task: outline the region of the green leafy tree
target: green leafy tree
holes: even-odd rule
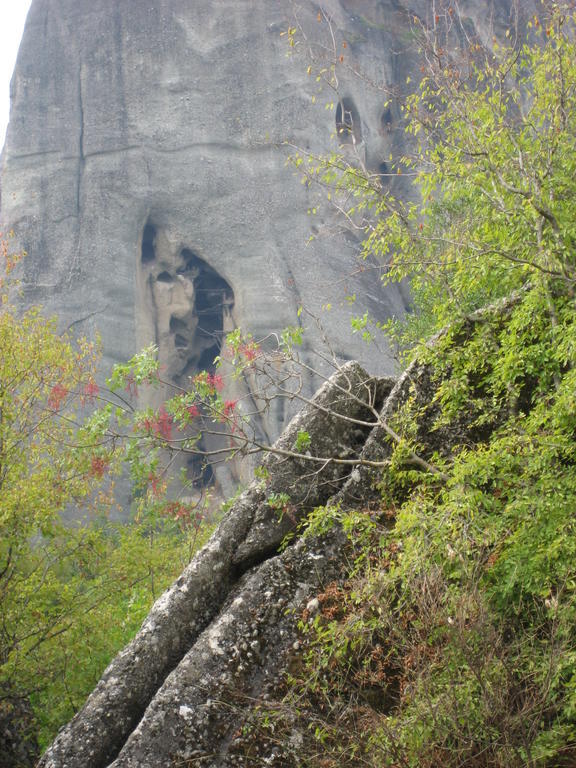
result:
[[[112,656],[133,636],[153,601],[185,565],[201,535],[199,518],[160,514],[149,506],[135,521],[125,525],[113,524],[107,518],[113,504],[114,478],[122,466],[116,444],[101,440],[87,416],[109,396],[96,384],[97,346],[82,340],[77,343],[58,333],[55,320],[45,318],[37,308],[19,314],[7,299],[7,286],[2,284],[0,314],[0,723],[7,742],[0,741],[0,751],[16,765],[32,760],[38,745],[50,740],[59,726],[74,714]],[[9,251],[9,241],[3,241],[2,248],[7,275],[18,261]],[[66,523],[67,510],[73,510],[74,523]],[[9,737],[20,730],[19,740]]]
[[[390,465],[381,471],[382,515],[354,513],[346,522],[359,552],[349,581],[320,595],[321,612],[313,619],[303,616],[307,662],[284,706],[311,722],[323,755],[314,744],[301,757],[305,765],[558,767],[573,765],[576,754],[576,576],[574,547],[576,392],[575,262],[576,17],[571,3],[544,3],[542,15],[531,19],[522,42],[512,42],[510,32],[489,51],[475,43],[458,59],[449,43],[455,12],[451,4],[436,3],[437,22],[430,31],[414,20],[422,45],[424,76],[419,88],[403,105],[415,155],[395,159],[394,170],[415,181],[413,202],[399,200],[376,178],[341,156],[298,161],[309,176],[332,188],[331,196],[352,201],[345,215],[365,224],[365,251],[380,258],[385,280],[410,280],[415,314],[387,326],[411,357],[432,371],[427,403],[414,397],[390,424],[405,440],[393,447]],[[434,476],[405,466],[406,447],[442,469]],[[315,511],[316,519],[330,517],[342,525],[340,510]]]

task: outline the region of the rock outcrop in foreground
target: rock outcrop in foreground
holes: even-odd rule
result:
[[[313,462],[270,453],[263,462],[269,479],[255,482],[238,498],[216,532],[173,586],[157,601],[134,641],[113,660],[78,716],[62,730],[41,761],[40,768],[155,768],[160,765],[221,766],[248,765],[237,750],[243,726],[258,705],[272,698],[299,646],[297,622],[306,606],[313,610],[315,596],[323,585],[344,575],[346,538],[336,527],[321,537],[304,536],[299,523],[318,505],[356,506],[373,498],[372,480],[391,451],[385,424],[411,396],[426,399],[430,393],[429,370],[421,364],[413,364],[399,380],[371,378],[357,363],[348,363],[325,383],[312,402],[291,423],[274,447],[290,452],[300,429],[308,431],[314,456],[333,457],[333,461]],[[259,756],[269,765],[285,765],[280,747],[272,745]],[[291,500],[281,510],[274,501],[286,494]]]
[[[391,456],[398,437],[391,427],[409,406],[418,416],[413,430],[424,456],[406,456],[405,461],[423,471],[436,471],[424,457],[487,438],[486,426],[479,426],[473,409],[440,428],[435,423],[440,407],[434,395],[443,382],[429,363],[417,358],[398,380],[370,377],[357,362],[347,363],[326,381],[313,400],[294,418],[263,463],[262,480],[253,483],[235,502],[212,537],[179,578],[155,604],[136,637],[109,666],[81,711],[59,734],[38,765],[42,768],[151,768],[175,766],[213,766],[292,765],[279,743],[258,740],[244,724],[253,723],[255,710],[277,697],[287,670],[297,661],[300,643],[297,623],[306,609],[308,616],[318,609],[316,596],[327,584],[346,577],[349,564],[347,538],[336,524],[320,535],[306,533],[307,514],[321,505],[342,509],[379,509],[383,501],[374,486]],[[520,300],[521,294],[468,317],[461,331],[465,335],[484,325],[489,312],[504,319]],[[302,429],[310,434],[310,460],[289,456]],[[246,749],[261,762],[246,762]]]
[[[295,647],[297,616],[325,580],[337,576],[341,566],[339,534],[315,542],[296,539],[281,552],[282,542],[309,510],[334,498],[350,481],[350,471],[361,452],[394,381],[372,379],[357,363],[348,363],[324,385],[312,402],[293,420],[275,447],[290,452],[300,429],[308,431],[315,456],[336,456],[339,462],[305,462],[271,454],[263,462],[270,476],[266,483],[256,482],[240,496],[206,546],[198,554],[176,583],[158,600],[133,642],[111,663],[83,709],[60,734],[39,765],[54,768],[98,768],[106,766],[167,766],[194,759],[194,765],[234,765],[234,735],[258,699],[273,691]],[[283,512],[271,501],[286,493],[291,501]]]

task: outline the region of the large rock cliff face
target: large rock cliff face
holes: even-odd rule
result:
[[[389,350],[370,361],[361,341],[349,332],[350,315],[368,312],[379,320],[405,311],[405,298],[398,287],[383,288],[370,269],[358,270],[358,243],[352,234],[335,231],[333,213],[319,205],[318,194],[286,168],[286,142],[318,153],[341,145],[376,173],[384,173],[389,157],[405,150],[398,102],[382,107],[417,69],[409,19],[430,17],[430,2],[328,0],[321,5],[270,0],[33,0],[13,80],[11,120],[2,159],[2,228],[15,230],[18,244],[27,251],[22,285],[26,304],[40,303],[76,335],[102,334],[105,366],[128,358],[148,343],[158,344],[160,360],[173,382],[185,386],[188,376],[211,367],[225,332],[239,326],[259,338],[297,322],[299,305],[319,314],[328,301],[333,308],[321,317],[327,338],[339,360],[357,358],[380,373],[390,373],[395,365]],[[295,23],[302,26],[314,56],[324,63],[338,61],[336,93],[306,73],[306,56],[286,56],[291,49],[282,33]],[[464,30],[489,40],[493,25],[508,21],[508,3],[502,0],[479,12],[471,2],[463,4]],[[268,440],[275,439],[292,413],[276,411],[258,426]],[[312,329],[306,337],[305,361],[314,368],[313,350],[319,348],[321,331]],[[220,469],[219,484],[229,492],[236,479]],[[305,385],[310,395],[321,382],[311,374]],[[352,308],[344,300],[351,293],[358,297]],[[334,101],[334,109],[324,110],[325,101]]]

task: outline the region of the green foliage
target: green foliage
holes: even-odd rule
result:
[[[122,454],[107,432],[111,419],[118,420],[124,412],[109,401],[95,412],[95,405],[104,399],[96,382],[97,347],[84,341],[77,343],[57,332],[55,321],[46,319],[36,308],[19,315],[2,294],[0,313],[0,696],[32,703],[35,718],[33,739],[45,746],[64,722],[73,716],[113,655],[133,636],[154,600],[183,567],[205,535],[194,511],[172,501],[158,510],[152,503],[141,503],[139,519],[129,525],[112,524],[107,518],[113,507],[114,475],[119,471]],[[152,350],[146,350],[127,366],[119,367],[111,380],[115,388],[134,387],[156,376],[156,364]],[[16,262],[3,243],[2,248],[8,273]],[[85,519],[72,525],[64,522],[68,510]]]
[[[181,571],[207,534],[203,531],[184,535],[169,521],[159,521],[153,530],[149,521],[134,524],[89,523],[78,529],[62,528],[58,534],[31,548],[24,562],[28,569],[27,578],[17,580],[24,591],[17,606],[21,625],[26,618],[33,634],[30,642],[21,642],[2,669],[2,679],[10,681],[12,689],[29,695],[35,711],[38,735],[41,746],[47,746],[59,728],[76,713],[112,658],[136,633],[154,601]],[[43,622],[47,634],[39,645],[37,632]]]
[[[5,300],[0,317],[0,570],[1,601],[0,677],[9,683],[20,667],[22,659],[31,656],[38,647],[55,635],[64,624],[62,602],[53,581],[48,576],[66,552],[51,547],[62,531],[59,514],[68,504],[80,503],[92,493],[98,483],[93,462],[95,454],[78,446],[74,406],[79,407],[92,382],[95,351],[90,345],[82,344],[79,350],[74,350],[68,339],[57,334],[54,323],[46,320],[34,309],[19,318]],[[63,446],[77,446],[76,450],[62,450]],[[80,545],[70,541],[69,545],[72,550]]]
[[[123,364],[117,364],[114,369],[110,378],[107,382],[112,392],[120,390],[125,390],[129,393],[135,392],[138,386],[144,384],[152,384],[158,381],[158,373],[157,350],[156,345],[152,345],[139,352],[129,361]]]
[[[364,342],[369,343],[373,342],[374,338],[369,329],[370,319],[368,312],[365,312],[362,317],[353,317],[351,320],[352,333],[360,333]]]
[[[311,438],[308,432],[304,430],[299,430],[296,439],[294,447],[297,452],[302,453],[306,451],[310,448],[311,442]]]
[[[280,349],[283,349],[288,352],[291,352],[294,346],[301,346],[303,339],[303,330],[301,326],[290,326],[282,330],[281,337],[281,342]]]
[[[273,492],[267,498],[267,503],[269,507],[277,512],[281,518],[286,513],[290,514],[291,504],[290,496],[286,493],[277,493]]]
[[[416,156],[402,160],[407,170],[415,174],[420,203],[402,204],[386,195],[369,201],[378,219],[366,242],[366,250],[385,257],[392,253],[387,279],[395,280],[410,276],[417,307],[437,328],[514,290],[528,280],[546,282],[552,278],[571,286],[576,278],[574,252],[574,143],[576,136],[576,60],[570,20],[558,11],[547,21],[545,34],[519,48],[495,45],[492,52],[472,51],[461,69],[441,58],[422,81],[418,92],[403,105],[410,134],[416,139]]]
[[[412,151],[408,155],[387,158],[391,176],[403,177],[413,185],[413,194],[396,194],[395,187],[337,152],[322,158],[304,152],[295,153],[291,160],[305,180],[319,183],[356,226],[365,228],[364,254],[377,258],[383,266],[385,282],[409,279],[416,311],[405,324],[392,321],[387,327],[405,345],[423,341],[430,333],[516,289],[527,282],[555,279],[572,287],[576,278],[575,225],[576,55],[573,33],[573,13],[558,2],[544,20],[533,20],[524,45],[495,44],[490,52],[474,42],[458,57],[455,41],[439,22],[431,31],[420,26],[420,42],[426,55],[425,74],[416,92],[400,103]],[[364,334],[370,318],[360,317],[353,320],[353,330]],[[444,6],[440,16],[451,30],[453,9]]]
[[[424,31],[430,67],[417,92],[403,105],[416,156],[397,160],[397,168],[414,176],[419,202],[403,203],[368,175],[335,156],[309,165],[308,173],[352,201],[349,216],[371,214],[365,250],[387,262],[386,280],[410,280],[416,314],[388,327],[403,344],[417,345],[411,354],[432,370],[429,403],[412,397],[391,425],[403,438],[391,446],[392,457],[381,478],[381,511],[355,513],[362,523],[339,510],[315,510],[309,521],[313,533],[345,522],[356,554],[348,581],[324,588],[316,615],[302,615],[303,667],[293,671],[283,717],[309,727],[310,737],[298,757],[304,766],[446,766],[558,768],[576,760],[576,447],[575,207],[576,203],[576,53],[573,12],[551,3],[549,15],[530,22],[531,41],[517,48],[496,45],[489,54],[476,45],[458,65],[439,49],[437,37]],[[425,473],[408,465],[414,452],[441,469],[441,474]],[[369,318],[358,318],[354,330],[363,332]]]
[[[574,376],[576,358],[565,356],[576,337],[572,297],[554,297],[555,314],[561,324],[554,329],[567,343],[553,346],[549,323],[526,323],[535,297],[529,294],[510,311],[476,327],[465,335],[457,326],[426,353],[437,374],[433,424],[427,449],[459,419],[465,418],[473,430],[476,414],[485,436],[478,444],[453,445],[445,482],[410,473],[409,483],[401,478],[403,464],[393,461],[382,480],[384,494],[381,512],[346,515],[337,510],[315,510],[310,522],[313,533],[322,533],[326,525],[344,522],[357,553],[348,583],[328,587],[319,597],[322,610],[314,617],[303,615],[302,628],[306,652],[304,670],[293,677],[285,708],[311,723],[328,765],[420,766],[568,766],[576,750],[576,534],[573,511],[576,506]],[[429,417],[415,400],[402,417],[417,422]],[[513,351],[515,360],[540,361],[540,365],[505,365]],[[478,367],[479,348],[486,351]],[[312,757],[307,765],[320,765]]]

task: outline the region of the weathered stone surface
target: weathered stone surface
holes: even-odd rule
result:
[[[215,534],[178,580],[155,605],[135,640],[112,662],[81,712],[60,733],[39,764],[39,768],[151,768],[160,765],[245,766],[242,749],[236,749],[243,724],[252,720],[255,706],[273,697],[298,647],[297,620],[323,586],[343,574],[346,560],[346,536],[335,526],[323,538],[295,536],[283,553],[277,553],[281,540],[314,505],[362,506],[374,500],[373,482],[379,477],[377,468],[362,465],[361,460],[385,462],[392,450],[384,428],[414,396],[433,400],[434,386],[428,365],[416,361],[396,383],[371,381],[357,364],[349,363],[327,383],[303,413],[294,419],[274,448],[288,453],[303,426],[310,433],[312,445],[323,446],[328,434],[353,462],[349,465],[320,466],[282,455],[271,455],[266,459],[269,475],[266,485],[255,484],[240,497]],[[253,746],[265,751],[257,757],[270,766],[286,766],[284,751],[272,742]],[[280,519],[267,500],[280,493],[291,493],[291,512]],[[382,408],[378,402],[378,391],[386,396]]]
[[[165,761],[183,762],[190,759],[198,766],[221,766],[244,765],[244,761],[230,750],[254,704],[273,692],[294,651],[296,617],[322,584],[338,575],[341,569],[341,552],[335,544],[342,543],[334,534],[331,539],[300,544],[269,560],[247,575],[232,592],[219,616],[201,636],[155,696],[142,719],[112,764],[113,768],[143,767],[152,768]]]
[[[266,503],[259,505],[246,538],[239,545],[234,555],[234,562],[241,566],[260,560],[266,553],[277,550],[284,538],[305,515],[335,493],[348,478],[357,457],[373,427],[378,421],[380,408],[393,387],[394,379],[388,378],[374,380],[357,363],[348,363],[321,388],[311,404],[302,409],[276,443],[276,451],[294,452],[297,434],[304,430],[310,437],[310,446],[307,452],[315,460],[284,458],[281,453],[269,453],[261,464],[269,478],[267,485],[268,497],[285,493],[288,498],[285,510],[275,508]]]
[[[349,334],[349,316],[368,310],[379,319],[404,311],[404,300],[398,288],[383,289],[369,271],[357,272],[356,243],[339,235],[307,241],[317,230],[331,226],[330,214],[307,215],[318,199],[285,164],[284,141],[316,151],[329,149],[335,126],[334,112],[326,111],[315,80],[307,75],[303,57],[288,58],[289,45],[281,33],[293,22],[295,8],[281,0],[125,0],[33,0],[13,80],[11,119],[2,160],[2,223],[12,228],[29,255],[24,265],[23,288],[27,303],[40,302],[76,334],[102,333],[106,364],[127,358],[144,345],[155,341],[175,380],[194,369],[209,346],[198,335],[198,287],[187,266],[188,254],[201,261],[220,282],[225,308],[222,328],[213,329],[216,335],[237,325],[259,337],[298,321],[297,308],[302,305],[317,313],[328,300],[334,308],[323,320],[329,338],[339,359],[359,358],[364,351],[359,340]],[[355,31],[354,55],[373,66],[379,57],[384,79],[394,71],[389,31],[373,35],[370,25],[355,18],[336,0],[328,4],[341,34]],[[381,96],[359,85],[358,104],[366,125],[361,149],[376,169],[400,132],[382,133],[378,126]],[[315,31],[316,6],[307,2],[300,11],[302,22]],[[309,363],[321,337],[312,329],[305,357]],[[381,373],[392,372],[393,358],[385,352],[377,363]],[[273,440],[292,414],[288,412],[270,427]],[[357,293],[357,307],[348,307],[343,296]],[[321,380],[313,377],[306,384],[310,396]]]
[[[350,315],[368,312],[378,320],[404,312],[402,289],[382,286],[371,263],[358,270],[358,241],[336,228],[334,214],[320,202],[322,195],[285,167],[286,143],[319,153],[339,145],[400,194],[403,180],[386,176],[386,162],[407,150],[397,95],[404,89],[407,75],[417,80],[418,65],[411,28],[415,15],[430,21],[430,2],[325,0],[323,22],[318,24],[316,3],[263,0],[33,0],[12,84],[12,112],[2,160],[1,230],[14,229],[18,243],[29,253],[23,268],[24,302],[42,304],[76,335],[102,333],[105,369],[154,341],[171,380],[185,385],[188,374],[210,367],[225,332],[237,326],[260,337],[297,322],[299,305],[319,314],[326,301],[333,307],[322,319],[326,336],[338,360],[359,359],[380,374],[393,372],[393,356],[385,349],[375,358],[349,330]],[[481,9],[474,3],[461,3],[462,25],[454,36],[490,39],[494,27],[510,20],[509,0],[498,0]],[[269,441],[275,440],[294,412],[288,407],[262,419],[259,428]],[[320,86],[305,70],[311,55],[315,71],[336,60],[337,92]],[[304,361],[316,369],[315,351],[321,346],[321,332],[313,326],[305,342]],[[307,35],[294,57],[282,32],[296,22]],[[229,493],[238,479],[225,465],[216,470],[220,487]],[[320,384],[321,377],[310,374],[303,383],[309,397]],[[355,293],[357,302],[351,307],[343,298]],[[326,101],[335,101],[333,110],[323,109]]]
[[[355,457],[371,429],[359,423],[379,405],[375,398],[381,397],[391,384],[371,379],[357,363],[348,363],[325,384],[314,399],[290,424],[274,447],[280,454],[270,454],[266,461],[269,477],[265,488],[257,482],[241,495],[213,536],[173,586],[157,601],[136,637],[109,666],[81,712],[59,735],[40,764],[48,768],[94,768],[109,765],[160,690],[162,702],[167,695],[163,684],[168,674],[181,664],[201,673],[208,663],[205,646],[211,648],[219,664],[223,655],[216,640],[222,627],[242,626],[237,607],[245,604],[261,611],[262,587],[257,587],[250,598],[252,578],[261,586],[269,579],[256,574],[237,584],[247,569],[267,558],[274,557],[283,538],[309,510],[327,500],[345,481],[352,467],[332,464],[309,464],[282,454],[292,449],[299,431],[304,424],[313,444],[328,449],[330,435],[348,456]],[[325,570],[309,568],[315,558],[323,561],[329,555],[304,553],[298,567],[310,572],[308,579],[288,575],[286,559],[280,558],[275,565],[265,563],[266,572],[271,569],[270,583],[287,584],[294,594],[275,597],[290,603],[299,593],[308,594]],[[279,510],[271,509],[267,500],[278,494],[287,494],[292,498],[291,514],[280,517]],[[277,633],[273,624],[263,629],[273,640]],[[235,602],[237,595],[244,595],[240,603]],[[345,419],[334,414],[347,414]]]
[[[297,524],[314,505],[326,504],[344,509],[363,508],[378,499],[374,488],[395,441],[389,434],[408,404],[420,412],[416,426],[420,444],[418,461],[427,461],[438,448],[452,451],[479,438],[473,414],[465,413],[445,427],[430,429],[437,411],[436,393],[440,384],[429,363],[417,358],[392,388],[392,381],[371,381],[357,364],[349,363],[327,382],[316,398],[290,425],[275,447],[279,453],[266,458],[269,475],[265,485],[255,484],[241,496],[215,534],[180,578],[155,605],[135,640],[113,661],[81,712],[63,729],[40,763],[41,768],[148,768],[175,765],[232,767],[247,765],[236,746],[244,723],[250,721],[256,707],[274,694],[298,647],[297,621],[322,586],[341,575],[347,563],[346,537],[336,525],[322,538],[302,536]],[[303,426],[310,433],[311,445],[322,446],[327,433],[334,439],[334,447],[351,457],[352,465],[320,465],[286,455]],[[280,746],[271,741],[252,745],[263,765],[292,766]],[[279,519],[270,505],[272,495],[291,493],[291,513]],[[504,319],[517,297],[485,310]],[[459,331],[464,335],[478,322],[483,322],[485,312],[470,316]],[[296,534],[284,551],[279,553],[281,538],[291,529]],[[380,409],[378,392],[387,394]],[[497,419],[490,428],[498,429]]]

